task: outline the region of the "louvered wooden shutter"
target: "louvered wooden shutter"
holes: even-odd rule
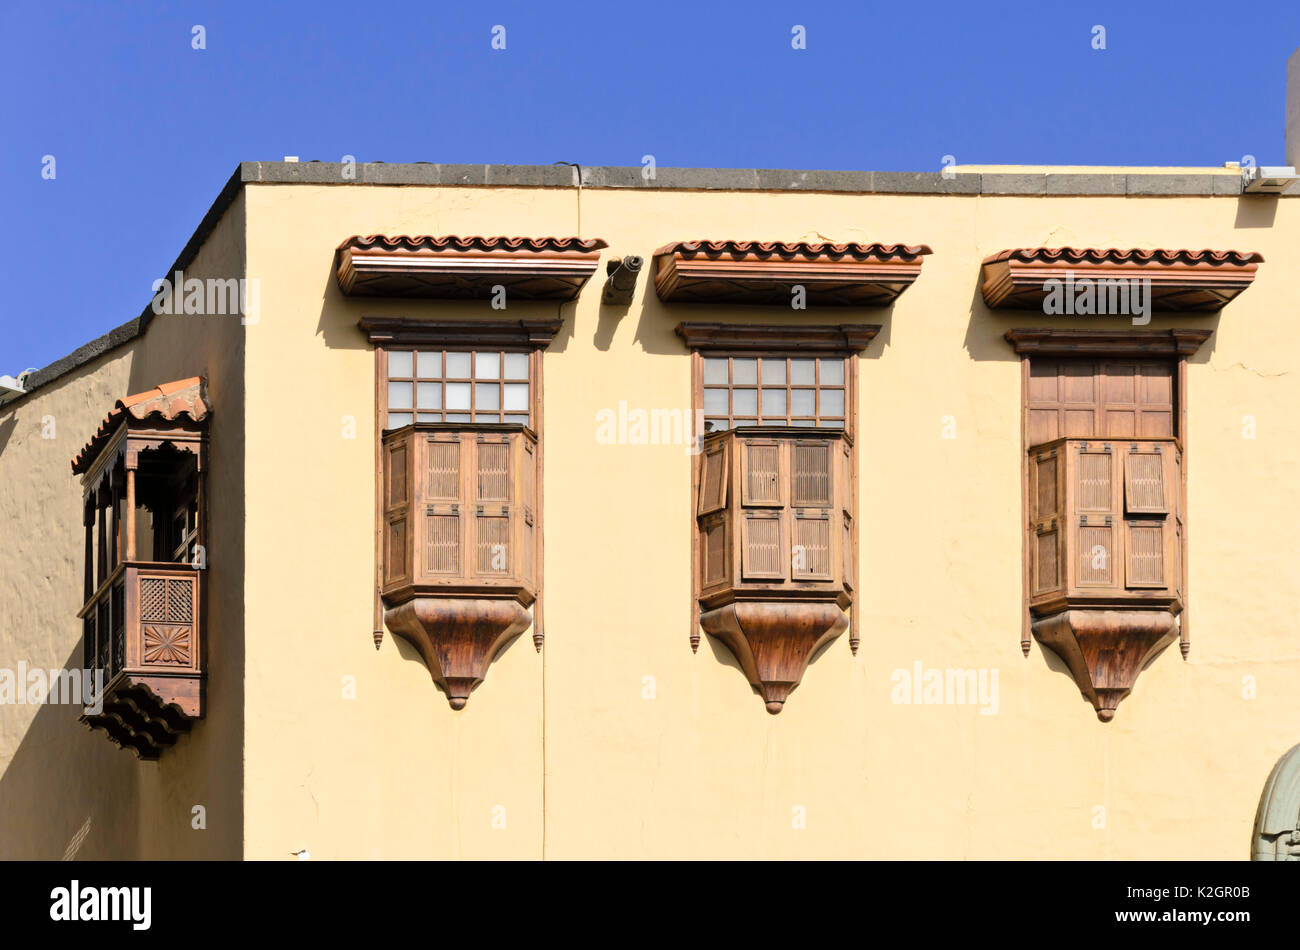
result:
[[[424,439],[424,475],[425,493],[422,573],[435,580],[446,580],[458,577],[463,573],[463,505],[461,496],[463,447],[460,437],[454,433],[439,433]]]
[[[531,587],[536,585],[537,545],[535,485],[536,473],[536,450],[532,441],[526,436],[520,436],[523,448],[523,468],[520,479],[522,488],[522,535],[521,553],[523,562],[522,573],[525,584]]]
[[[489,439],[481,434],[474,446],[475,470],[473,561],[473,572],[482,577],[505,576],[511,573],[514,561],[511,498],[511,455],[509,442],[499,438]]]
[[[1118,473],[1114,454],[1109,443],[1087,442],[1077,444],[1073,467],[1075,510],[1077,517],[1072,525],[1076,586],[1095,588],[1117,586],[1117,561],[1119,557]]]
[[[1062,518],[1061,475],[1064,461],[1057,448],[1035,455],[1031,460],[1030,474],[1031,522],[1031,542],[1032,596],[1039,596],[1061,589],[1063,581],[1061,566],[1062,542]]]
[[[697,515],[702,516],[719,510],[725,507],[727,502],[728,470],[728,447],[730,443],[730,437],[723,437],[705,443],[701,456],[701,472]]]
[[[728,535],[729,519],[727,512],[717,512],[702,518],[700,530],[701,587],[707,589],[727,582],[731,576],[729,560],[730,540]]]
[[[745,580],[785,579],[788,547],[784,535],[784,514],[782,510],[744,509],[741,517],[742,535],[742,569]]]
[[[1173,514],[1174,467],[1172,463],[1173,444],[1151,443],[1131,443],[1124,455],[1125,477],[1124,491],[1126,556],[1125,587],[1136,589],[1173,589],[1176,585],[1175,578],[1178,570],[1176,529]]]
[[[384,532],[383,543],[385,584],[393,584],[409,579],[411,572],[408,555],[410,484],[410,443],[406,438],[388,445],[384,457]]]
[[[830,510],[834,502],[833,463],[835,459],[832,443],[827,441],[799,440],[790,444],[791,550],[791,577],[796,580],[832,580],[833,538],[831,531]]]
[[[742,465],[742,504],[746,506],[782,507],[784,503],[781,487],[781,443],[774,441],[747,439],[741,443]]]

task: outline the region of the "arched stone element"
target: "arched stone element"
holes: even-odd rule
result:
[[[1300,743],[1282,756],[1272,770],[1265,784],[1255,819],[1252,841],[1251,861],[1300,861]]]

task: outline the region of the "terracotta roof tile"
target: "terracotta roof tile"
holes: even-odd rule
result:
[[[542,237],[534,238],[520,237],[460,236],[400,235],[353,235],[339,245],[338,250],[349,248],[370,249],[374,248],[439,251],[500,251],[561,252],[566,250],[588,252],[605,248],[609,245],[602,239],[583,239],[576,237]]]
[[[673,253],[689,258],[701,255],[712,256],[751,256],[759,258],[779,257],[783,258],[877,260],[897,258],[909,261],[932,253],[931,247],[925,245],[841,243],[819,242],[772,242],[720,240],[716,241],[680,241],[665,245],[654,252],[655,256]]]
[[[1227,264],[1239,265],[1264,262],[1263,256],[1257,252],[1174,249],[1157,249],[1075,248],[1070,247],[1052,248],[1010,248],[986,257],[983,263],[988,264],[1007,260],[1055,262],[1076,262],[1134,264],[1174,264]]]
[[[163,384],[152,389],[120,399],[102,421],[95,434],[72,461],[72,472],[79,474],[87,469],[127,416],[137,421],[144,421],[154,419],[171,422],[185,416],[195,423],[206,419],[210,411],[202,377],[193,377]]]

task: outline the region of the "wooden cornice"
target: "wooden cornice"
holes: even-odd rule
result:
[[[802,287],[807,306],[888,306],[919,277],[923,256],[932,252],[928,246],[865,244],[797,243],[736,241],[693,241],[668,244],[654,252],[654,278],[657,295],[666,302],[766,304],[790,307],[795,287]]]
[[[490,299],[503,286],[508,300],[572,300],[595,271],[605,242],[599,239],[405,236],[360,235],[348,238],[336,248],[335,273],[339,289],[344,295],[415,298]]]
[[[1180,328],[1164,330],[1112,330],[1057,328],[1015,328],[1007,331],[1004,336],[1017,353],[1054,357],[1071,356],[1092,356],[1137,358],[1152,357],[1184,357],[1194,354],[1212,334],[1213,330]]]
[[[861,352],[881,330],[881,325],[870,324],[816,325],[765,325],[680,322],[675,331],[684,341],[688,349],[704,351],[717,350],[732,352],[796,349],[801,352],[848,353]]]
[[[1082,292],[1080,281],[1150,281],[1150,304],[1152,310],[1199,313],[1215,312],[1250,286],[1264,257],[1255,252],[1070,248],[1024,248],[1003,250],[983,260],[981,290],[988,308],[1041,310],[1055,286],[1050,281],[1060,282],[1061,291],[1068,292],[1071,283]]]
[[[502,346],[547,348],[562,325],[562,318],[507,321],[435,321],[401,317],[377,317],[365,316],[358,321],[358,326],[367,334],[368,342],[439,346]]]

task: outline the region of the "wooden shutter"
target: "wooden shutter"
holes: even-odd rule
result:
[[[512,521],[514,512],[508,504],[499,504],[511,498],[510,459],[510,445],[504,438],[489,439],[481,434],[474,446],[474,505],[472,549],[474,553],[473,572],[482,577],[504,577],[511,573],[514,560]]]
[[[1119,514],[1116,503],[1118,484],[1114,453],[1110,445],[1097,442],[1086,442],[1077,444],[1073,467],[1075,510],[1077,517],[1072,526],[1075,552],[1076,584],[1080,587],[1116,587],[1120,539],[1118,531]]]
[[[833,443],[826,441],[797,441],[792,445],[791,468],[791,506],[797,508],[830,508],[833,503],[832,456]]]
[[[1128,514],[1169,514],[1165,458],[1162,445],[1149,443],[1132,443],[1124,457],[1125,465],[1125,507]]]
[[[1035,455],[1031,460],[1031,534],[1032,596],[1038,596],[1060,589],[1063,581],[1061,568],[1062,544],[1063,500],[1061,496],[1061,474],[1064,460],[1058,450],[1054,448]]]
[[[702,519],[700,531],[700,547],[702,587],[707,588],[727,582],[731,575],[729,562],[730,540],[728,536],[729,518],[726,512],[718,512]]]
[[[697,504],[697,515],[702,516],[719,510],[725,507],[727,502],[728,470],[728,447],[730,443],[730,437],[724,437],[705,443],[702,454],[699,496]]]
[[[780,507],[784,505],[781,487],[781,446],[779,442],[762,440],[746,439],[741,444],[742,468],[741,474],[742,490],[742,504],[748,506],[763,506]]]
[[[441,435],[426,441],[426,496],[428,500],[449,501],[459,501],[461,474],[460,475],[461,444],[459,438],[453,434]]]
[[[444,575],[459,575],[461,571],[461,540],[462,530],[460,506],[456,504],[429,506],[426,512],[425,573]]]
[[[411,567],[408,556],[409,542],[410,460],[410,443],[407,438],[388,444],[384,457],[384,525],[383,529],[384,579],[386,584],[398,583],[411,578]]]
[[[822,509],[794,509],[793,534],[791,554],[791,577],[796,580],[831,580],[831,525],[829,511]]]
[[[536,453],[531,439],[522,435],[523,459],[520,480],[522,491],[522,499],[523,539],[521,545],[521,552],[523,563],[522,572],[525,583],[530,586],[536,585],[537,559],[537,535],[535,505]]]
[[[1126,517],[1125,532],[1125,586],[1132,589],[1175,589],[1179,572],[1174,494],[1176,483],[1174,459],[1177,449],[1173,443],[1146,443],[1130,443],[1124,457],[1125,474],[1124,503]]]
[[[742,512],[742,572],[745,579],[785,579],[788,545],[784,542],[784,521],[783,512],[778,510],[753,510],[747,509]]]

